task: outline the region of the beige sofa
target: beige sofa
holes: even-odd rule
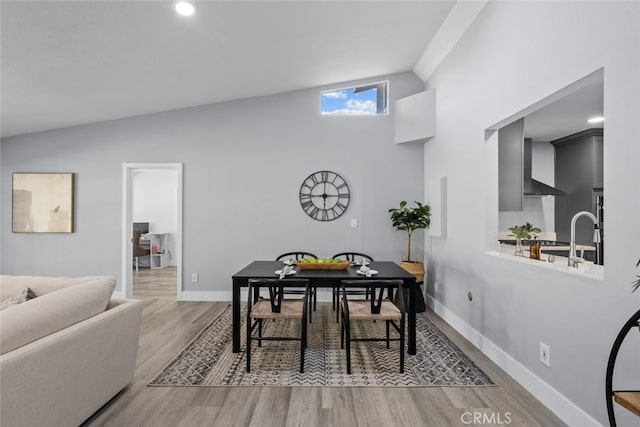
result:
[[[131,382],[134,374],[143,303],[136,300],[111,299],[116,282],[113,277],[79,277],[75,278],[23,276],[0,276],[0,303],[19,294],[28,287],[36,294],[35,298],[0,311],[0,423],[3,427],[56,426],[78,426]]]

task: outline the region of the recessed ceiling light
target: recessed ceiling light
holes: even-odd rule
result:
[[[176,12],[183,16],[190,16],[194,14],[195,10],[194,6],[189,2],[180,2],[175,5],[175,8]]]
[[[588,119],[588,123],[600,123],[604,121],[605,119],[605,118],[601,116],[596,116],[598,117],[595,117]]]

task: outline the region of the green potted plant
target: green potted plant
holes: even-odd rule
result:
[[[539,227],[534,227],[531,223],[527,222],[524,225],[511,227],[509,229],[516,238],[516,247],[515,256],[523,256],[522,240],[531,240],[532,233],[534,236],[542,231]]]
[[[428,229],[430,224],[430,205],[415,201],[416,206],[412,208],[407,207],[407,201],[400,201],[400,207],[389,209],[390,217],[392,221],[392,225],[399,231],[405,231],[407,234],[407,252],[402,254],[404,255],[400,266],[415,276],[418,283],[422,282],[424,278],[424,264],[420,261],[415,261],[411,259],[411,241],[412,235],[415,230]]]

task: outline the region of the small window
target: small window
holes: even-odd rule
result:
[[[388,81],[386,81],[348,88],[328,91],[321,93],[321,113],[324,115],[373,115],[388,114]]]

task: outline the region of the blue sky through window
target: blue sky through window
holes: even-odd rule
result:
[[[321,113],[324,115],[373,115],[377,114],[377,89],[375,88],[355,93],[353,88],[352,88],[321,93]]]

